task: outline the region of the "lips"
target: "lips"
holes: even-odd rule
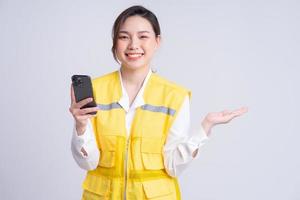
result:
[[[145,53],[125,53],[126,57],[130,59],[137,59],[141,58],[144,54]]]

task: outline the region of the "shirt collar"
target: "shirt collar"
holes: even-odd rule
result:
[[[153,70],[149,69],[148,73],[143,82],[142,86],[138,92],[138,93],[134,100],[132,104],[132,108],[134,108],[134,109],[145,104],[143,96],[144,91],[145,87],[146,86],[149,79],[152,73],[152,71]],[[128,112],[130,107],[129,102],[129,97],[125,88],[123,85],[123,83],[120,68],[118,71],[120,83],[121,83],[122,92],[122,96],[118,102],[125,111]]]

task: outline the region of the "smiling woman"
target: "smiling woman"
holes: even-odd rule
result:
[[[222,112],[208,114],[202,122],[200,130],[193,137],[188,137],[190,121],[190,102],[191,92],[187,89],[168,80],[153,72],[150,67],[151,60],[160,45],[161,35],[158,20],[152,12],[141,6],[132,6],[121,13],[114,23],[112,34],[113,43],[112,52],[115,59],[121,66],[119,70],[92,79],[94,99],[97,104],[96,108],[80,109],[91,99],[85,99],[79,102],[75,102],[74,92],[71,86],[71,97],[72,101],[70,110],[75,120],[74,132],[72,139],[72,155],[80,167],[88,171],[83,184],[82,200],[100,200],[104,199],[119,200],[138,200],[145,199],[160,200],[158,199],[169,200],[182,199],[177,178],[182,171],[196,156],[199,148],[207,141],[211,129],[215,124],[225,123],[247,111],[245,108],[236,110],[232,112],[226,110]],[[87,114],[94,111],[99,111],[94,115]]]
[[[122,63],[124,67],[131,69],[138,69],[145,68],[149,65],[152,58],[156,50],[159,46],[160,42],[160,35],[154,32],[153,26],[151,24],[148,20],[142,17],[138,16],[132,16],[127,18],[127,20],[120,26],[120,30],[114,30],[117,36],[115,39],[117,44],[116,48],[112,49],[116,56],[118,60]]]
[[[116,20],[113,26],[112,35],[113,41],[112,52],[115,60],[122,63],[120,59],[124,58],[124,54],[131,57],[131,58],[136,56],[138,57],[145,56],[144,61],[148,61],[148,65],[155,51],[160,45],[160,26],[158,21],[155,15],[150,11],[140,6],[132,6],[121,13]],[[136,49],[141,46],[141,49]],[[146,64],[146,62],[143,63]]]

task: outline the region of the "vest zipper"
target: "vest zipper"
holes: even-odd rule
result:
[[[128,177],[127,169],[128,153],[128,149],[130,138],[127,138],[126,141],[125,155],[124,164],[124,179],[125,177],[124,182],[124,200],[126,200],[127,184],[127,175]]]

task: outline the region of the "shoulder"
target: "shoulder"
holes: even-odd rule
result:
[[[187,94],[191,93],[190,89],[188,89],[188,88],[166,78],[156,73],[153,73],[153,80],[154,84],[159,85],[164,88],[173,92],[176,91],[183,94]]]
[[[118,71],[112,71],[114,72],[110,72],[100,76],[93,78],[92,79],[92,84],[95,85],[104,84],[116,79],[116,78],[118,75]]]

